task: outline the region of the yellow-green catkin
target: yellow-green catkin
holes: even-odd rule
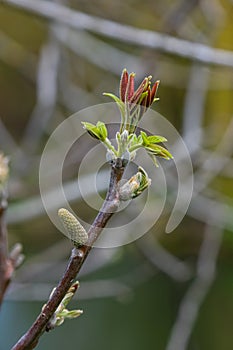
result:
[[[74,215],[67,210],[67,209],[62,208],[58,210],[58,215],[63,225],[67,232],[69,237],[74,244],[75,246],[79,247],[86,244],[88,240],[88,235],[86,231]]]

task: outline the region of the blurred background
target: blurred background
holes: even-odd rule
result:
[[[166,235],[164,230],[174,198],[169,196],[166,207],[159,221],[144,237],[129,245],[112,249],[94,249],[79,276],[81,287],[71,307],[84,309],[84,315],[76,320],[65,322],[63,326],[42,337],[37,349],[106,349],[209,350],[229,350],[233,348],[233,158],[233,0],[158,0],[132,1],[92,0],[86,1],[2,0],[0,4],[0,148],[11,160],[10,196],[8,214],[9,246],[20,241],[24,246],[25,262],[18,270],[6,296],[0,315],[0,350],[9,349],[31,324],[64,271],[72,245],[51,223],[41,203],[38,178],[40,158],[47,140],[53,131],[63,120],[79,110],[97,103],[108,102],[102,93],[106,91],[117,93],[119,77],[123,68],[136,72],[138,81],[148,74],[161,81],[159,92],[160,101],[153,107],[173,124],[185,140],[191,156],[194,170],[194,188],[192,201],[184,220],[172,234]],[[77,173],[77,168],[87,149],[81,146],[64,164],[64,187],[72,189]],[[72,207],[90,223],[96,213],[85,205],[79,195],[70,190]],[[173,175],[175,171],[171,166],[167,169],[168,193],[178,186]]]

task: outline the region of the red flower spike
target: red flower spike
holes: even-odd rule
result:
[[[131,101],[130,100],[134,94],[134,85],[135,73],[130,73],[129,78],[129,79],[126,92],[125,97],[124,103],[125,102]]]
[[[120,99],[124,102],[125,102],[125,97],[128,83],[129,77],[128,73],[126,69],[124,69],[121,76],[119,92]]]
[[[149,104],[148,106],[149,99],[149,95],[148,95],[150,90],[149,86],[146,92],[147,92],[146,94],[140,103],[140,107],[141,105],[140,109],[139,120],[141,119],[143,115],[146,111],[147,107],[151,105]]]
[[[148,108],[151,104],[151,95],[152,91],[149,86],[147,89],[148,94],[147,95],[146,107]]]
[[[135,73],[129,73],[125,68],[122,72],[119,89],[119,98],[112,94],[105,94],[112,98],[117,104],[120,110],[121,116],[121,122],[120,131],[121,133],[125,130],[129,131],[129,135],[130,134],[134,133],[138,123],[146,111],[153,103],[157,99],[155,98],[160,81],[156,81],[152,87],[151,79],[152,81],[152,76],[148,76],[144,78],[138,87],[135,92]]]
[[[135,91],[133,96],[132,97],[130,101],[132,103],[137,104],[140,98],[142,93],[146,91],[148,86],[149,80],[148,82],[148,77],[146,77],[139,86],[137,90]]]
[[[158,79],[154,84],[151,90],[150,101],[150,105],[153,103],[156,93],[157,92],[160,81]]]

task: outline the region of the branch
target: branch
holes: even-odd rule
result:
[[[7,232],[5,222],[5,212],[7,205],[7,201],[5,197],[6,196],[2,194],[0,200],[0,305],[1,305],[6,290],[9,283],[11,274],[12,274],[12,270],[10,266],[8,266],[7,247]]]
[[[51,318],[70,287],[73,281],[80,270],[84,262],[91,250],[94,243],[99,236],[102,230],[106,225],[108,221],[116,210],[118,209],[120,203],[118,189],[118,183],[121,179],[124,171],[124,167],[122,163],[121,159],[117,159],[112,165],[109,188],[106,198],[101,209],[93,223],[88,233],[88,240],[87,245],[72,249],[72,251],[68,265],[64,274],[55,290],[39,315],[33,324],[30,328],[13,347],[12,350],[29,350],[35,348],[40,338],[44,332],[49,330],[49,326],[46,330],[47,324]]]
[[[1,0],[1,3],[8,5],[14,6],[20,9],[40,16],[48,20],[52,20],[76,29],[82,30],[86,30],[114,39],[140,46],[158,50],[169,54],[194,60],[207,64],[219,65],[222,66],[233,67],[233,52],[225,50],[212,48],[206,45],[193,42],[176,38],[169,35],[162,34],[148,30],[137,29],[137,28],[130,26],[88,15],[71,9],[56,3],[43,0]]]
[[[8,253],[7,230],[5,220],[5,212],[7,208],[7,192],[6,187],[8,176],[9,169],[8,168],[8,158],[4,157],[2,153],[0,153],[0,306],[1,306],[6,290],[11,280],[12,275],[15,269],[20,263],[22,261],[22,257],[21,253],[22,247],[18,244],[15,246],[10,254]]]
[[[199,254],[197,264],[197,273],[196,277],[189,287],[180,305],[178,313],[177,319],[172,329],[170,338],[167,345],[166,350],[183,350],[187,349],[190,337],[201,306],[214,281],[216,272],[216,264],[218,255],[222,240],[223,230],[213,226],[211,224],[206,227],[205,235]],[[214,220],[210,219],[212,223]]]

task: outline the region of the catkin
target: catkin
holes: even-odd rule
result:
[[[67,210],[67,209],[62,208],[58,210],[58,215],[62,223],[68,234],[69,238],[73,241],[74,245],[78,247],[86,244],[88,239],[88,235],[86,231],[74,215]]]

